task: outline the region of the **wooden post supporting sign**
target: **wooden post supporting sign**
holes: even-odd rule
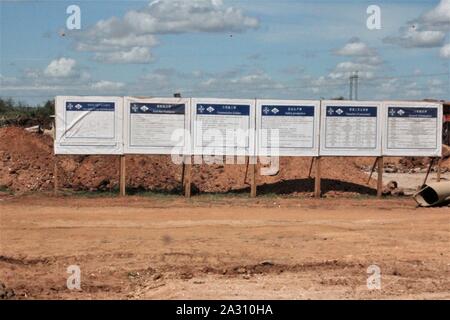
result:
[[[190,198],[191,196],[191,186],[192,166],[192,156],[185,156],[184,161],[185,159],[185,168],[184,173],[185,171],[186,176],[184,179],[184,189],[185,187],[184,193],[186,198]]]
[[[58,195],[59,189],[58,191],[59,186],[58,175],[58,157],[56,154],[54,157],[54,170],[53,174],[54,182],[54,194],[55,196]]]
[[[377,197],[380,198],[382,197],[383,189],[383,181],[384,163],[384,158],[382,157],[378,157],[378,165],[377,184]]]
[[[120,192],[120,196],[125,196],[126,194],[126,160],[125,155],[121,155],[120,158],[120,173],[119,182]]]
[[[255,157],[251,157],[250,164],[251,183],[251,196],[252,198],[256,197],[257,193],[256,174],[256,166],[257,158]]]
[[[321,158],[320,156],[315,158],[315,182],[314,195],[316,198],[320,198],[321,196]]]

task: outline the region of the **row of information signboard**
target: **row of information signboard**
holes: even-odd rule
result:
[[[170,154],[276,156],[440,156],[442,144],[442,104],[428,102],[313,100],[267,100],[192,98],[157,98],[57,96],[56,101],[56,129],[55,154]]]

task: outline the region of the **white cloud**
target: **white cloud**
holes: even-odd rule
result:
[[[62,78],[69,77],[73,75],[74,73],[74,69],[76,65],[76,61],[74,59],[68,58],[63,58],[65,57],[51,61],[44,71],[44,75],[49,76],[47,77]]]
[[[242,10],[232,7],[223,7],[222,1],[202,0],[191,1],[179,0],[159,0],[151,3],[145,8],[139,11],[132,10],[126,13],[122,23],[139,33],[164,34],[173,33],[200,32],[241,32],[247,29],[258,27],[258,20],[251,17],[245,16]]]
[[[445,39],[446,34],[450,29],[450,0],[441,0],[437,6],[413,20],[408,22],[407,26],[404,26],[399,30],[400,34],[396,36],[387,37],[383,39],[384,42],[408,48],[427,48],[438,47],[442,45]]]
[[[438,28],[442,30],[450,30],[450,0],[442,0],[436,7],[422,15],[422,16],[418,19],[430,27]]]
[[[158,42],[155,36],[151,35],[144,35],[126,34],[128,35],[109,38],[96,39],[96,37],[88,38],[84,39],[84,42],[80,42],[75,45],[75,48],[79,51],[104,51],[119,50],[124,48],[137,47],[151,47],[156,46]]]
[[[339,62],[329,74],[325,77],[317,79],[320,80],[316,85],[320,86],[322,81],[338,80],[347,79],[353,73],[357,71],[360,77],[369,79],[374,77],[374,74],[384,62],[380,57],[376,49],[370,47],[358,38],[354,37],[349,40],[344,46],[338,49],[334,50],[334,54],[354,58],[350,61]]]
[[[116,82],[104,80],[102,80],[92,84],[92,88],[96,90],[104,90],[104,91],[120,89],[124,87],[126,85],[122,82]]]
[[[443,59],[444,58],[450,59],[450,43],[445,45],[440,49],[440,55]]]
[[[402,35],[394,37],[388,37],[382,40],[386,43],[392,44],[399,45],[406,48],[417,48],[415,47],[426,48],[437,47],[441,46],[445,38],[445,34],[443,31],[435,30],[425,30],[423,31],[417,30],[416,26],[413,26],[404,30]]]
[[[107,63],[127,63],[132,64],[147,63],[151,62],[153,58],[151,53],[149,49],[145,47],[134,47],[129,50],[125,51],[105,52],[97,52],[94,57],[95,60],[100,62]]]
[[[146,63],[151,61],[150,49],[159,44],[156,35],[199,32],[241,32],[258,27],[259,23],[257,19],[245,15],[242,10],[231,6],[224,6],[221,0],[194,0],[190,1],[178,0],[156,0],[139,10],[129,10],[122,18],[112,17],[105,20],[101,20],[81,34],[74,35],[76,39],[75,48],[80,51],[87,51],[94,52],[96,60],[111,63]]]
[[[173,69],[156,69],[149,73],[144,74],[143,76],[139,78],[139,87],[143,86],[147,88],[150,87],[153,89],[162,90],[167,90],[173,87],[172,79],[176,76],[178,76],[177,72]]]
[[[280,89],[284,86],[274,80],[266,73],[258,70],[258,71],[251,72],[233,77],[234,78],[223,77],[222,75],[218,75],[214,77],[211,77],[200,83],[201,87],[210,89],[215,90],[230,90],[247,91],[261,89]]]
[[[367,44],[363,42],[358,38],[352,38],[349,42],[345,44],[342,48],[335,50],[335,54],[337,55],[348,56],[362,56],[366,57],[368,56],[372,56],[376,54],[374,49],[370,48]]]

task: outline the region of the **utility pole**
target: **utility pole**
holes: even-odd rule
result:
[[[352,73],[349,78],[349,100],[354,100],[352,99],[353,97],[353,78],[354,80]]]
[[[358,100],[358,82],[359,78],[358,71],[352,73],[349,78],[349,100]]]

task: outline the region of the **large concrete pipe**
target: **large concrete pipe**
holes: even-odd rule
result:
[[[442,182],[432,183],[426,184],[423,188],[413,195],[414,200],[421,206],[426,207],[434,206],[439,205],[443,205],[450,202],[450,181],[448,182]]]

